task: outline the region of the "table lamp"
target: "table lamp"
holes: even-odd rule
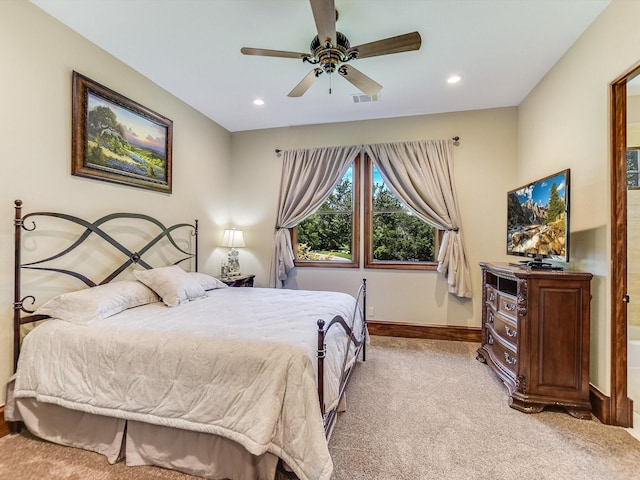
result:
[[[225,229],[220,246],[230,248],[228,256],[227,273],[228,276],[240,275],[239,254],[237,247],[245,247],[245,244],[242,231],[234,229]]]

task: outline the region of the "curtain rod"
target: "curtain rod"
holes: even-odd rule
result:
[[[454,146],[459,146],[459,142],[460,138],[459,136],[453,136],[452,139],[454,143]],[[282,149],[275,149],[275,152],[278,157],[280,157],[283,151]]]

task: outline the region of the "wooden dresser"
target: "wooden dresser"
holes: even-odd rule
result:
[[[504,263],[480,263],[483,283],[482,344],[478,350],[477,360],[488,364],[503,381],[509,392],[509,406],[527,413],[539,413],[545,406],[552,405],[562,406],[574,417],[591,419],[591,407],[589,399],[590,291],[591,273],[522,268]]]

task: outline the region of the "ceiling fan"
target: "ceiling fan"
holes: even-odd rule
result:
[[[313,38],[310,48],[311,53],[304,53],[243,47],[241,54],[250,55],[300,59],[315,66],[287,96],[292,97],[301,97],[311,86],[317,77],[324,73],[331,74],[336,71],[343,77],[368,96],[373,97],[380,92],[382,86],[352,66],[346,63],[352,60],[416,50],[421,47],[421,35],[417,32],[409,33],[351,47],[348,38],[343,34],[336,31],[336,22],[338,15],[335,5],[335,0],[310,0],[312,10],[318,34]]]

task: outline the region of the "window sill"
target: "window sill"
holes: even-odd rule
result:
[[[302,261],[296,260],[293,264],[297,267],[312,267],[335,268],[359,268],[359,265],[353,262],[349,261]]]
[[[428,270],[433,271],[437,270],[438,263],[434,262],[388,262],[380,261],[372,262],[366,261],[364,268],[367,269],[383,269],[406,270]]]

